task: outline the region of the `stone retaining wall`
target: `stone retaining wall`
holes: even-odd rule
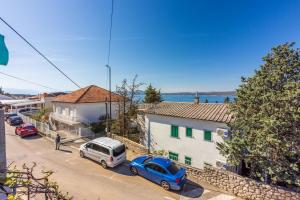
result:
[[[286,188],[268,185],[245,177],[240,176],[237,174],[227,171],[221,169],[217,169],[213,167],[209,167],[207,166],[202,169],[192,168],[187,166],[183,166],[187,169],[188,176],[200,181],[204,181],[209,184],[242,198],[252,200],[300,200],[300,193],[293,192],[286,189]]]
[[[147,147],[144,146],[128,139],[121,136],[120,136],[113,134],[112,133],[112,138],[120,141],[124,143],[128,149],[129,149],[138,154],[148,154],[148,150]]]
[[[178,165],[187,169],[188,177],[194,181],[201,183],[201,182],[205,182],[220,189],[220,190],[228,192],[234,195],[242,198],[248,200],[300,200],[300,193],[293,192],[286,189],[286,188],[268,185],[254,180],[249,178],[243,177],[237,174],[222,169],[218,169],[214,167],[206,166],[202,169],[194,168],[190,166],[178,163]],[[148,154],[148,149],[144,146],[132,141],[126,138],[113,134],[112,137],[113,138],[123,142],[128,148],[138,154]]]

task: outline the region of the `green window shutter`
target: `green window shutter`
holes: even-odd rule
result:
[[[171,128],[171,137],[175,137],[178,138],[178,126],[172,125]]]
[[[191,165],[192,163],[192,158],[187,156],[185,156],[185,164],[187,165]]]
[[[192,128],[188,128],[187,126],[186,131],[186,137],[192,137]]]
[[[173,152],[169,152],[169,159],[176,161],[178,161],[178,154]]]
[[[207,141],[211,141],[212,140],[211,131],[204,131],[204,140]]]

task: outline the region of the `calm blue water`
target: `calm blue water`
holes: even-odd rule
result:
[[[162,97],[164,101],[179,102],[193,102],[195,96],[193,95],[177,95],[167,94],[163,94]],[[207,98],[209,103],[214,103],[218,102],[219,103],[223,103],[226,96],[222,96],[208,95],[207,96],[203,95],[205,96],[200,96],[200,102],[205,102],[205,101]],[[138,97],[141,101],[142,100],[144,99],[144,95],[138,95]],[[231,101],[233,100],[235,96],[228,96]]]

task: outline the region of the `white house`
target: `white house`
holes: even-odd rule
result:
[[[68,94],[58,96],[52,101],[53,107],[53,111],[50,115],[51,122],[55,125],[58,130],[68,130],[70,133],[72,130],[76,130],[80,127],[85,126],[93,122],[97,122],[101,118],[105,118],[106,114],[110,115],[109,114],[109,91],[93,85],[80,89]],[[117,102],[124,98],[117,94],[113,93],[111,94],[112,106],[112,118],[116,118],[116,111],[118,104]]]
[[[203,168],[204,164],[220,167],[222,167],[226,164],[226,160],[219,152],[217,148],[217,142],[221,142],[228,137],[228,126],[225,124],[233,120],[233,115],[228,113],[228,107],[226,104],[218,103],[163,103],[158,104],[143,111],[145,119],[145,135],[141,141],[144,145],[149,147],[151,152],[161,150],[166,151],[169,158],[188,165],[198,168]]]

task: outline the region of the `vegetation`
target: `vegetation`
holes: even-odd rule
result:
[[[249,171],[249,176],[269,183],[283,185],[292,187],[300,185],[300,103],[300,49],[294,49],[292,44],[287,43],[273,48],[272,51],[263,58],[264,64],[256,71],[254,76],[249,78],[242,78],[242,84],[237,91],[237,97],[231,106],[231,110],[235,113],[235,121],[229,124],[231,131],[231,139],[222,144],[217,145],[223,155],[226,156],[231,164],[238,165],[242,162],[245,163]]]
[[[226,96],[224,100],[224,103],[230,103],[230,100],[228,96]]]
[[[208,99],[206,97],[205,102],[205,103],[209,103]]]
[[[49,115],[48,117],[49,113],[49,111],[47,108],[43,108],[41,109],[33,116],[31,117],[37,121],[48,121]]]
[[[137,141],[139,140],[139,131],[137,127],[136,119],[137,113],[137,105],[139,101],[137,98],[137,96],[139,89],[143,84],[144,83],[139,83],[137,80],[137,75],[134,75],[136,76],[132,79],[131,83],[128,83],[127,79],[124,79],[121,84],[121,86],[117,86],[117,88],[116,92],[122,96],[123,96],[123,100],[119,102],[118,109],[118,116],[116,120],[112,122],[112,133],[123,136],[124,137],[132,138]],[[135,136],[134,138],[131,136]]]
[[[4,192],[8,195],[8,200],[18,200],[23,199],[25,195],[29,199],[47,199],[52,200],[56,199],[63,200],[70,200],[73,198],[67,194],[62,193],[59,189],[59,187],[56,182],[50,181],[50,177],[53,173],[53,171],[41,171],[41,177],[36,177],[34,170],[37,165],[34,162],[32,166],[28,166],[24,164],[21,170],[19,170],[15,167],[11,167],[7,172],[7,177],[4,183],[2,183],[5,186],[7,186],[13,190],[11,191],[4,191],[4,187],[0,188],[0,192]],[[1,186],[1,182],[0,185]]]
[[[157,88],[152,87],[151,83],[146,89],[145,92],[144,103],[158,103],[162,101],[161,94],[160,90],[155,89]]]

